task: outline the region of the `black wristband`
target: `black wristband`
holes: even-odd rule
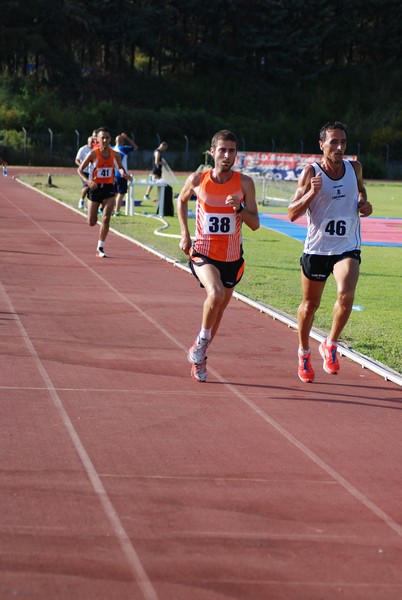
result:
[[[239,209],[235,212],[238,213],[239,213],[245,209],[245,204],[244,202],[240,202],[240,204]]]

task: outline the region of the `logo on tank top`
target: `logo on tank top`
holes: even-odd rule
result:
[[[333,186],[333,192],[332,199],[335,200],[340,200],[344,198],[345,198],[345,194],[344,194],[342,189],[343,187],[343,185],[336,185],[338,186]]]

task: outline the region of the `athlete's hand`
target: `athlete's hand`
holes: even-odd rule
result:
[[[358,209],[360,213],[363,217],[369,216],[372,212],[372,207],[371,203],[366,200],[363,199],[359,201],[358,205]]]
[[[316,195],[322,188],[322,175],[323,174],[319,173],[317,175],[312,177],[310,181],[311,188],[315,194]]]
[[[232,195],[228,195],[226,199],[225,204],[232,207],[234,211],[235,212],[239,210],[241,200],[238,195],[234,194]]]
[[[190,235],[185,234],[187,235],[182,235],[180,241],[179,246],[182,251],[187,255],[189,255],[189,252],[192,244]]]
[[[97,189],[98,185],[95,181],[90,179],[87,184],[89,188],[94,190]]]

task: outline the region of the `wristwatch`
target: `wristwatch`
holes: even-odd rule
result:
[[[239,209],[235,212],[239,213],[245,209],[245,204],[244,202],[240,202],[240,204]]]

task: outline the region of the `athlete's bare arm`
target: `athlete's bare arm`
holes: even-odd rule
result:
[[[180,249],[186,254],[188,255],[192,244],[190,233],[188,227],[188,202],[193,194],[195,189],[200,184],[200,173],[196,173],[189,175],[179,195],[177,202],[177,210],[178,218],[181,230],[181,237],[179,245]]]
[[[252,178],[246,175],[242,174],[241,177],[242,190],[244,195],[244,199],[245,209],[241,211],[240,215],[243,221],[250,229],[254,231],[258,229],[260,225],[258,210],[256,200],[256,194],[254,182]]]
[[[359,198],[358,208],[360,213],[363,217],[368,216],[372,213],[372,207],[371,203],[367,199],[367,194],[363,179],[361,162],[356,161],[350,161],[356,173],[357,179],[358,180]]]
[[[309,164],[302,172],[299,178],[297,189],[288,207],[288,218],[293,222],[305,214],[312,201],[315,197],[322,187],[322,177],[320,172],[318,175],[314,176],[314,169]]]

